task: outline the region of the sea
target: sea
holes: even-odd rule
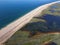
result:
[[[56,1],[58,0],[0,0],[0,29],[1,29],[9,24],[14,21],[23,16],[27,13],[36,8],[42,5]]]

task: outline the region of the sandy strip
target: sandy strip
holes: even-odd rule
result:
[[[42,11],[47,8],[51,5],[56,3],[59,2],[60,2],[60,1],[55,1],[57,2],[54,2],[47,4],[41,6],[33,10],[20,18],[8,25],[0,30],[0,43],[4,43],[5,42],[17,31],[19,31],[17,30],[21,28],[26,24],[35,16],[39,14],[41,14]]]

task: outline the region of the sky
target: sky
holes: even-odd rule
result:
[[[54,1],[52,0],[0,0],[1,1],[45,1],[43,2],[48,1]]]
[[[0,3],[18,3],[16,2],[23,3],[40,3],[38,4],[44,3],[48,3],[53,2],[58,0],[0,0]]]

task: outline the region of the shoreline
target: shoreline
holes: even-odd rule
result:
[[[28,23],[33,17],[39,14],[41,14],[42,11],[50,6],[50,5],[60,2],[60,1],[56,1],[58,2],[54,2],[47,4],[43,5],[33,10],[20,18],[8,25],[0,30],[0,43],[4,43],[6,41],[17,31],[19,31],[17,30],[21,28]],[[36,12],[37,12],[37,13],[36,14]]]

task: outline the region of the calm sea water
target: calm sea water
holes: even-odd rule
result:
[[[19,0],[21,1],[17,0],[18,1],[14,0],[16,1],[12,0],[10,1],[6,0],[6,1],[1,0],[3,1],[0,0],[0,29],[5,26],[7,25],[13,21],[19,18],[30,11],[38,7],[39,6],[43,5],[44,4],[49,3],[57,0],[43,0],[39,1],[39,0],[38,1],[34,1],[30,0],[31,1],[25,0]]]

